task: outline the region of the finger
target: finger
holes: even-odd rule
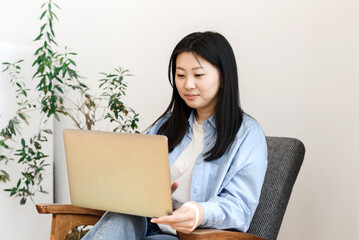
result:
[[[161,217],[157,219],[154,220],[155,223],[160,223],[170,225],[179,224],[182,222],[192,222],[193,224],[194,219],[193,215],[188,212],[183,212],[185,213],[179,212],[177,212],[173,214],[173,215]]]
[[[161,217],[157,219],[154,220],[154,222],[159,223],[167,224],[171,224],[176,222],[185,221],[186,219],[186,217],[182,216],[182,214],[180,215],[174,215]]]
[[[157,218],[151,218],[150,222],[153,223],[157,223],[155,222],[159,219]]]
[[[176,190],[178,187],[178,182],[173,182],[171,185],[171,193],[173,194]]]
[[[188,219],[190,220],[179,221],[175,221],[159,220],[154,223],[158,223],[168,225],[175,227],[193,227],[193,224],[194,220],[192,220]]]
[[[155,223],[162,223],[163,220],[167,218],[165,217],[167,217],[179,214],[179,210],[178,212],[179,209],[178,209],[171,214],[173,215],[168,215],[160,217],[155,217],[151,218],[150,222]]]
[[[171,228],[179,232],[182,232],[188,234],[192,232],[192,228],[180,227],[171,226]]]

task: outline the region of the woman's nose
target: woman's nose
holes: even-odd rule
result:
[[[190,77],[186,78],[186,79],[184,87],[187,89],[195,89],[196,87],[194,79]]]

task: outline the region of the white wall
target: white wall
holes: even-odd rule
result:
[[[136,75],[128,79],[129,85],[127,102],[141,114],[141,129],[145,129],[164,111],[170,97],[170,89],[166,76],[169,56],[175,44],[187,34],[193,31],[215,30],[226,36],[235,51],[240,72],[240,85],[243,108],[262,124],[267,135],[297,137],[305,143],[307,150],[306,158],[294,189],[278,239],[346,239],[356,235],[359,224],[359,178],[355,173],[359,171],[358,160],[359,115],[358,111],[359,75],[359,30],[357,26],[359,19],[359,3],[354,0],[315,0],[289,1],[279,0],[265,1],[261,0],[197,1],[144,1],[59,1],[62,9],[59,13],[60,23],[56,25],[57,40],[60,45],[70,47],[79,54],[76,60],[81,75],[87,77],[87,83],[96,89],[99,71],[109,71],[119,65],[129,69]],[[6,23],[0,31],[0,40],[23,44],[34,39],[39,27],[36,21],[42,0],[2,2],[0,21]],[[61,132],[62,127],[71,126],[70,122],[55,124],[56,198],[58,202],[69,202]]]
[[[14,187],[21,176],[21,171],[23,171],[23,166],[16,164],[18,158],[15,157],[15,161],[9,161],[6,166],[3,160],[0,163],[0,169],[6,170],[9,174],[12,182],[8,183],[0,183],[0,239],[4,240],[27,239],[48,239],[50,233],[51,219],[50,215],[44,216],[37,213],[34,203],[49,203],[53,202],[53,173],[52,169],[53,153],[53,136],[48,136],[48,142],[42,144],[44,153],[52,157],[46,160],[51,165],[46,167],[46,171],[42,185],[43,189],[49,192],[49,194],[36,193],[33,202],[28,198],[26,205],[20,206],[20,198],[9,197],[9,193],[2,189]],[[23,80],[28,88],[34,88],[36,84],[30,81],[33,72],[30,68],[34,59],[32,55],[35,49],[31,46],[2,42],[0,38],[0,62],[14,62],[24,58],[22,66]],[[10,119],[14,116],[18,106],[14,90],[9,83],[9,79],[7,74],[1,72],[0,77],[0,130],[4,128]],[[22,135],[15,137],[19,144],[21,137],[27,139],[35,134],[38,129],[40,120],[40,113],[31,111],[30,115],[29,126],[24,124],[21,129]],[[48,129],[53,129],[53,124],[51,120],[47,126]],[[1,155],[7,153],[4,151],[0,150]],[[35,97],[29,91],[29,97]]]

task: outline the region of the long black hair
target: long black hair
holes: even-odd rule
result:
[[[193,109],[188,106],[179,94],[175,84],[176,62],[178,54],[185,52],[191,52],[201,57],[209,62],[218,69],[221,79],[221,86],[218,93],[218,101],[215,110],[216,131],[215,129],[216,139],[215,145],[209,151],[205,153],[205,161],[211,161],[220,158],[231,145],[235,139],[236,134],[242,124],[243,116],[243,112],[240,106],[239,97],[238,77],[236,61],[233,51],[229,43],[221,34],[214,32],[196,32],[188,35],[181,40],[176,46],[171,56],[168,69],[168,77],[173,90],[171,102],[165,111],[153,125],[160,119],[170,112],[171,114],[167,121],[160,127],[157,134],[167,135],[169,151],[170,152],[181,142],[186,132],[188,125],[187,121]]]

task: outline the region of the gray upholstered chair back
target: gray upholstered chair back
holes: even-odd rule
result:
[[[262,190],[259,204],[252,221],[249,229],[247,232],[263,237],[269,240],[273,240],[277,238],[280,227],[291,193],[294,184],[304,158],[305,148],[302,142],[296,139],[279,137],[267,137],[268,151],[268,166]]]

